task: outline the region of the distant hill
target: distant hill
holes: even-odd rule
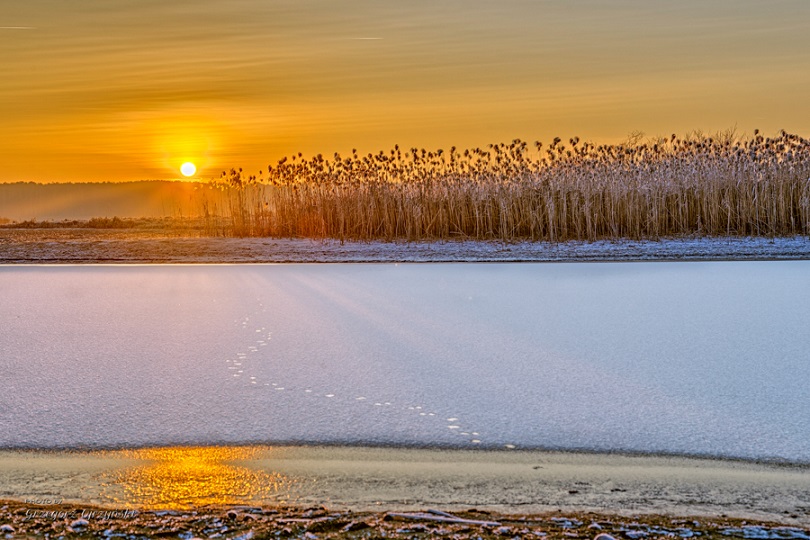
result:
[[[195,194],[203,185],[191,182],[147,181],[117,183],[66,183],[52,184],[22,183],[0,184],[0,219],[4,218],[17,221],[29,220],[89,219],[95,217],[185,217],[196,216],[202,213],[199,197],[195,198]]]

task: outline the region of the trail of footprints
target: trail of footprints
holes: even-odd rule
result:
[[[262,347],[268,347],[268,341],[272,339],[272,333],[265,327],[254,328],[251,338],[255,344],[247,346],[245,352],[237,352],[234,357],[227,359],[228,369],[234,378],[248,378],[250,385],[267,387],[267,390],[297,392],[302,392],[315,397],[321,397],[327,399],[333,399],[342,397],[330,392],[317,393],[310,388],[291,388],[271,380],[266,381],[246,372],[246,366],[252,358],[258,360],[258,356],[253,356],[260,352]],[[390,401],[372,401],[363,396],[354,396],[355,402],[376,407],[397,407],[412,414],[427,418],[438,417],[438,413],[426,409],[419,405],[398,405]],[[471,445],[478,445],[483,443],[479,432],[464,428],[463,423],[458,417],[449,415],[446,419],[448,429],[462,437]],[[246,316],[242,319],[236,321],[236,326],[246,333],[252,328],[250,316]],[[503,446],[508,449],[515,449],[516,445],[507,444]],[[260,303],[261,312],[265,311],[264,306]]]

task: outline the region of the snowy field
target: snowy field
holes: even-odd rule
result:
[[[173,230],[59,229],[0,229],[0,264],[100,263],[238,263],[305,262],[518,262],[691,260],[810,260],[810,238],[800,236],[785,238],[739,237],[715,238],[663,238],[658,240],[572,241],[558,243],[542,242],[522,242],[510,243],[474,241],[418,242],[340,242],[335,240],[189,237],[178,236],[182,232]]]
[[[532,264],[345,264],[118,266],[0,266],[0,448],[106,447],[182,444],[266,443],[335,443],[410,446],[577,449],[689,454],[810,462],[810,361],[810,285],[810,261],[769,262]]]

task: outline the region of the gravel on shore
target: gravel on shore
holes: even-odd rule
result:
[[[0,504],[0,533],[6,538],[124,538],[130,540],[145,538],[221,538],[244,540],[255,538],[451,538],[463,540],[476,538],[520,538],[626,540],[665,538],[738,538],[810,540],[810,530],[797,527],[788,527],[775,523],[748,521],[721,516],[711,519],[658,516],[615,516],[592,513],[533,515],[516,514],[508,515],[496,514],[473,508],[452,514],[433,509],[410,513],[333,511],[323,507],[304,508],[276,507],[201,507],[190,510],[141,511],[128,509],[114,509],[70,504],[48,505],[3,500]]]

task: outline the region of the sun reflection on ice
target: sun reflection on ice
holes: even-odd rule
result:
[[[270,499],[284,499],[295,481],[278,473],[255,470],[237,464],[241,461],[251,460],[260,449],[249,447],[166,447],[115,451],[118,457],[143,463],[109,473],[105,481],[108,486],[117,485],[123,493],[118,503],[135,506],[145,509],[184,509],[206,505],[232,505],[256,503]]]

